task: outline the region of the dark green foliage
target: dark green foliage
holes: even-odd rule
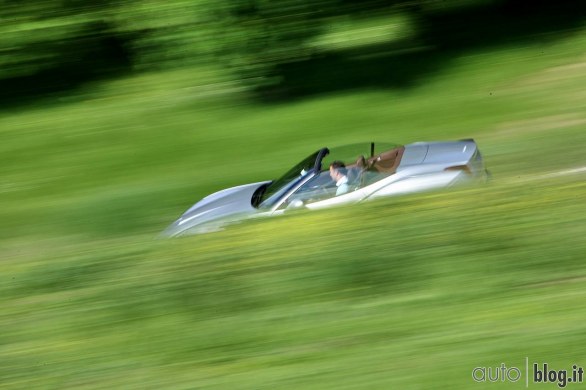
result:
[[[109,2],[92,3],[91,7],[77,2],[40,2],[36,1],[12,7],[8,6],[1,11],[7,19],[1,26],[0,45],[0,101],[11,101],[20,98],[70,89],[86,81],[113,75],[130,69],[132,62],[132,54],[128,48],[129,35],[117,31],[114,20],[105,16],[114,10]]]
[[[237,71],[239,77],[256,85],[271,84],[277,82],[271,77],[278,77],[275,66],[279,64],[298,61],[311,57],[313,53],[306,43],[321,32],[324,27],[324,19],[328,14],[326,10],[332,10],[335,0],[322,0],[311,2],[300,0],[288,0],[272,1],[252,0],[235,2],[228,7],[222,9],[225,20],[230,22],[230,27],[224,31],[219,41],[223,56],[230,67]]]
[[[285,98],[350,88],[411,86],[421,78],[449,63],[444,59],[481,46],[509,44],[514,41],[531,39],[557,30],[574,28],[582,23],[586,10],[582,1],[473,0],[443,1],[370,0],[366,1],[344,0],[245,0],[223,1],[199,0],[174,0],[162,3],[138,0],[128,2],[105,0],[91,3],[75,0],[61,2],[30,0],[18,4],[6,2],[0,9],[3,22],[0,28],[0,101],[18,104],[22,99],[75,88],[89,81],[131,71],[144,71],[211,63],[228,68],[235,80],[254,89],[258,96],[272,100],[276,97]],[[410,21],[411,35],[346,50],[315,44],[316,39],[328,34],[335,25],[346,20],[366,20],[379,16],[405,15]]]

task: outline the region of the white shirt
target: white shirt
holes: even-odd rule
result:
[[[348,192],[349,190],[348,180],[347,176],[343,176],[336,182],[336,186],[338,187],[336,191],[336,196],[344,194]]]

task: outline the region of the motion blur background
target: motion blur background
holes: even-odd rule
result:
[[[0,1],[0,384],[4,388],[474,388],[471,372],[476,367],[523,366],[526,355],[560,370],[586,364],[585,164],[586,126],[586,2],[579,0],[313,0],[187,0],[5,1]],[[356,206],[243,223],[218,233],[167,241],[155,240],[156,235],[198,199],[222,188],[274,178],[320,147],[375,141],[400,143],[475,138],[495,179],[487,186],[389,199]]]

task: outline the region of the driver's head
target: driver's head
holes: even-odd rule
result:
[[[329,169],[331,178],[336,181],[340,179],[342,177],[346,175],[346,171],[345,164],[341,161],[335,161],[330,164]]]

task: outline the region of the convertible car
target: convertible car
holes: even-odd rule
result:
[[[202,233],[219,230],[227,224],[253,217],[274,216],[293,209],[316,209],[360,202],[381,197],[410,193],[452,186],[459,183],[486,180],[487,174],[481,154],[474,140],[467,139],[453,142],[417,142],[403,146],[386,143],[369,143],[348,145],[332,149],[322,148],[301,161],[279,179],[243,185],[226,189],[207,196],[195,204],[163,232],[163,236],[170,237]]]

